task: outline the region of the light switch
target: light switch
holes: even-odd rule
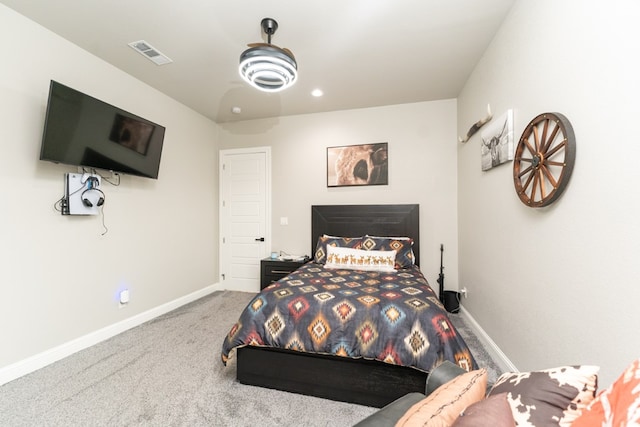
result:
[[[288,226],[288,217],[280,217],[280,225],[286,226],[287,224]]]

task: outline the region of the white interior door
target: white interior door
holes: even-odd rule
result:
[[[270,147],[260,147],[250,149],[220,150],[220,193],[221,197],[220,210],[220,283],[226,289],[256,292],[260,290],[260,260],[270,253],[271,243],[270,220]]]

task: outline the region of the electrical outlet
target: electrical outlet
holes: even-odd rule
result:
[[[465,298],[467,298],[467,289],[468,288],[464,287],[462,288],[461,288],[459,292],[460,292],[461,295]]]
[[[120,302],[120,306],[122,306],[128,304],[130,300],[130,294],[128,289],[125,289],[121,291],[119,297]]]

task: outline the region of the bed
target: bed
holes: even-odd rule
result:
[[[437,296],[420,271],[419,206],[415,204],[397,205],[334,205],[312,206],[312,260],[291,274],[261,291],[247,306],[225,338],[222,351],[222,360],[225,364],[235,348],[237,359],[237,379],[241,383],[376,407],[381,407],[410,392],[424,392],[428,372],[444,360],[449,360],[468,370],[478,368],[468,348],[451,323]],[[363,251],[374,256],[361,265]],[[316,306],[327,308],[323,313],[314,311]],[[297,330],[292,329],[292,324],[303,325]],[[372,240],[374,247],[366,247]]]

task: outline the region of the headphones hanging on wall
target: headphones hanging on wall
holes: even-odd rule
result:
[[[83,204],[88,207],[93,207],[94,205],[92,201],[88,197],[91,192],[97,192],[100,194],[95,206],[103,206],[105,199],[105,195],[102,190],[98,189],[99,182],[97,177],[93,176],[89,176],[86,181],[88,187],[82,192],[81,197]]]

